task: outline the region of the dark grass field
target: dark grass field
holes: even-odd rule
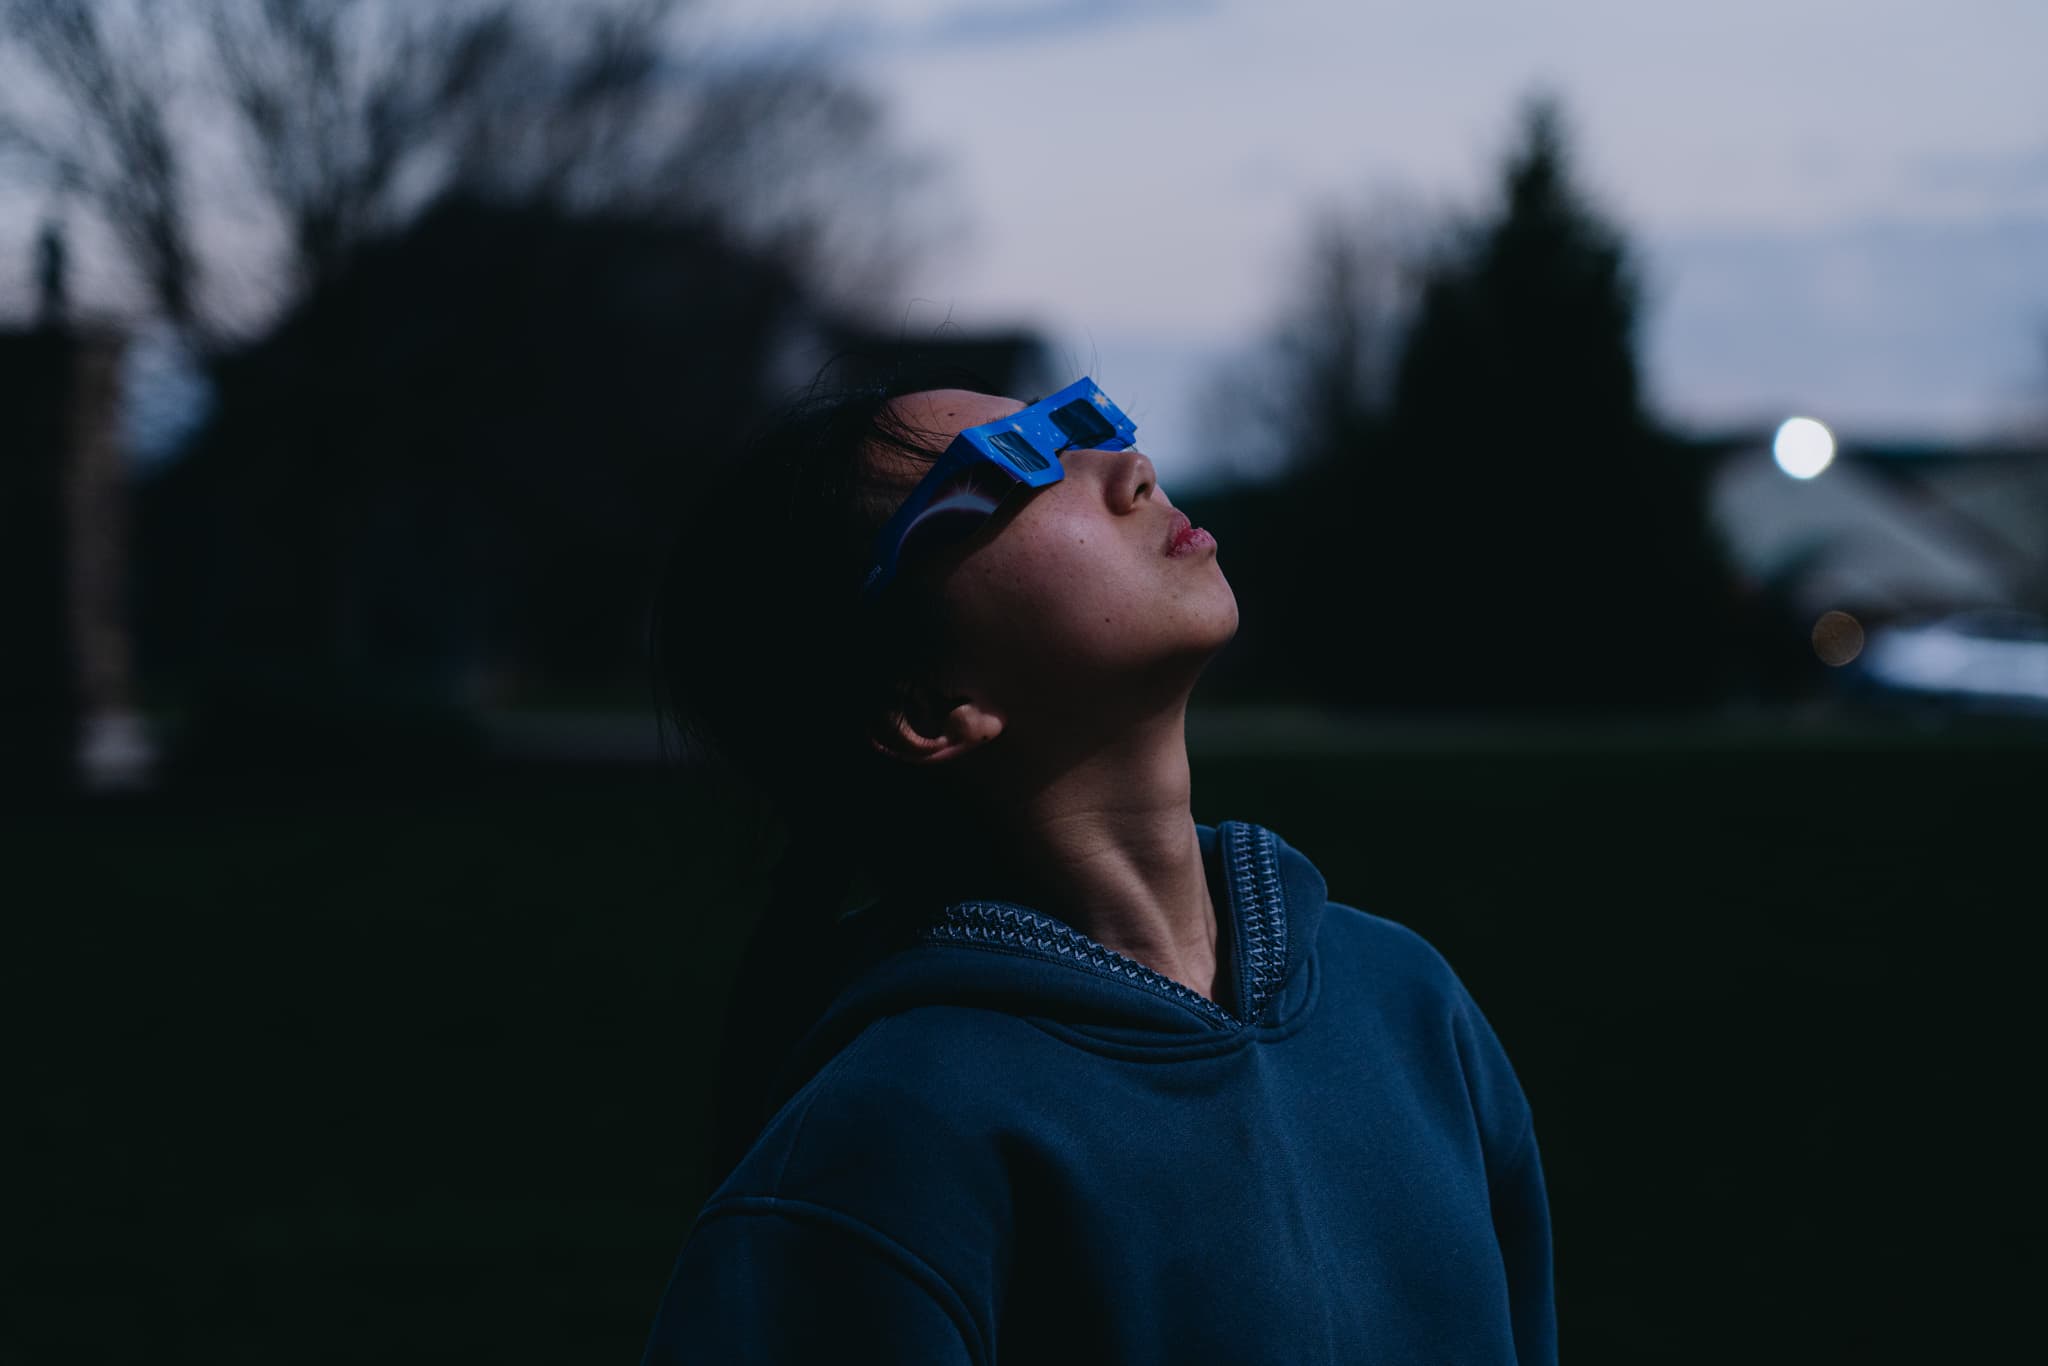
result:
[[[397,783],[380,795],[243,793],[114,799],[17,815],[6,843],[9,1181],[0,1361],[42,1362],[632,1361],[698,1199],[698,1130],[727,974],[761,894],[750,833],[731,806],[673,773],[522,769],[466,785]],[[1753,732],[1381,731],[1274,741],[1198,731],[1195,814],[1269,824],[1320,864],[1336,898],[1417,927],[1457,966],[1503,1037],[1535,1106],[1555,1211],[1562,1346],[1568,1362],[1969,1360],[2034,1340],[2046,1257],[2039,1107],[2048,872],[2048,735],[1986,726],[1814,737]]]

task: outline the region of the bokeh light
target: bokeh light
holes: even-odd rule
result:
[[[1795,416],[1784,421],[1777,429],[1773,444],[1773,453],[1777,464],[1787,474],[1800,479],[1809,479],[1819,474],[1832,462],[1836,448],[1834,436],[1826,425],[1811,417]]]
[[[1812,642],[1817,656],[1830,667],[1841,667],[1853,661],[1862,652],[1865,636],[1861,624],[1849,613],[1831,609],[1820,616],[1813,627]]]

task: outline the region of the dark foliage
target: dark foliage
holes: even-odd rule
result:
[[[1318,413],[1294,434],[1294,473],[1271,496],[1250,496],[1220,519],[1239,533],[1243,552],[1230,566],[1248,618],[1266,617],[1266,644],[1243,642],[1280,692],[1346,704],[1492,708],[1653,706],[1705,701],[1719,694],[1729,595],[1723,558],[1707,523],[1704,453],[1662,432],[1644,409],[1636,360],[1637,283],[1628,247],[1576,189],[1557,107],[1536,100],[1503,170],[1499,204],[1483,219],[1447,234],[1415,269],[1412,307],[1384,399],[1365,389],[1345,413]],[[1303,326],[1341,342],[1329,318],[1316,316]],[[1350,317],[1341,330],[1359,333],[1383,320]]]
[[[1704,464],[1657,431],[1644,411],[1636,362],[1637,282],[1629,251],[1575,189],[1557,109],[1538,101],[1505,170],[1498,215],[1430,268],[1395,386],[1389,456],[1371,476],[1371,519],[1382,569],[1403,568],[1417,590],[1390,604],[1413,651],[1402,670],[1411,701],[1478,702],[1509,695],[1533,704],[1597,706],[1699,700],[1714,693],[1722,628],[1722,572],[1706,523]]]
[[[190,706],[187,741],[220,759],[271,752],[246,718],[265,696],[285,707],[352,710],[374,685],[386,729],[394,707],[433,722],[509,679],[574,686],[630,678],[643,669],[645,622],[654,570],[691,472],[722,450],[758,404],[771,352],[801,298],[788,272],[738,247],[712,226],[572,214],[556,207],[447,200],[399,235],[370,245],[268,336],[218,364],[218,421],[143,493],[141,607],[146,665]],[[336,759],[356,753],[358,736],[329,729]]]

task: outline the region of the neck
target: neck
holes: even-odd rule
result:
[[[1113,736],[1066,748],[1031,747],[1032,758],[981,790],[976,852],[984,861],[979,879],[999,896],[1055,914],[1091,938],[1216,1001],[1222,979],[1219,926],[1192,814],[1184,699],[1170,710],[1117,726]]]

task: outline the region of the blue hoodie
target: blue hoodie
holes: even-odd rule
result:
[[[1411,930],[1327,898],[1325,880],[1306,857],[1258,824],[1197,825],[1226,951],[1216,1002],[1098,943],[1047,912],[1007,902],[961,901],[904,920],[900,909],[860,913],[910,928],[882,934],[778,1078],[779,1110],[694,1220],[654,1324],[645,1363],[831,1362],[1032,1363],[1546,1363],[1556,1361],[1548,1211],[1529,1107],[1496,1037],[1447,963]]]

